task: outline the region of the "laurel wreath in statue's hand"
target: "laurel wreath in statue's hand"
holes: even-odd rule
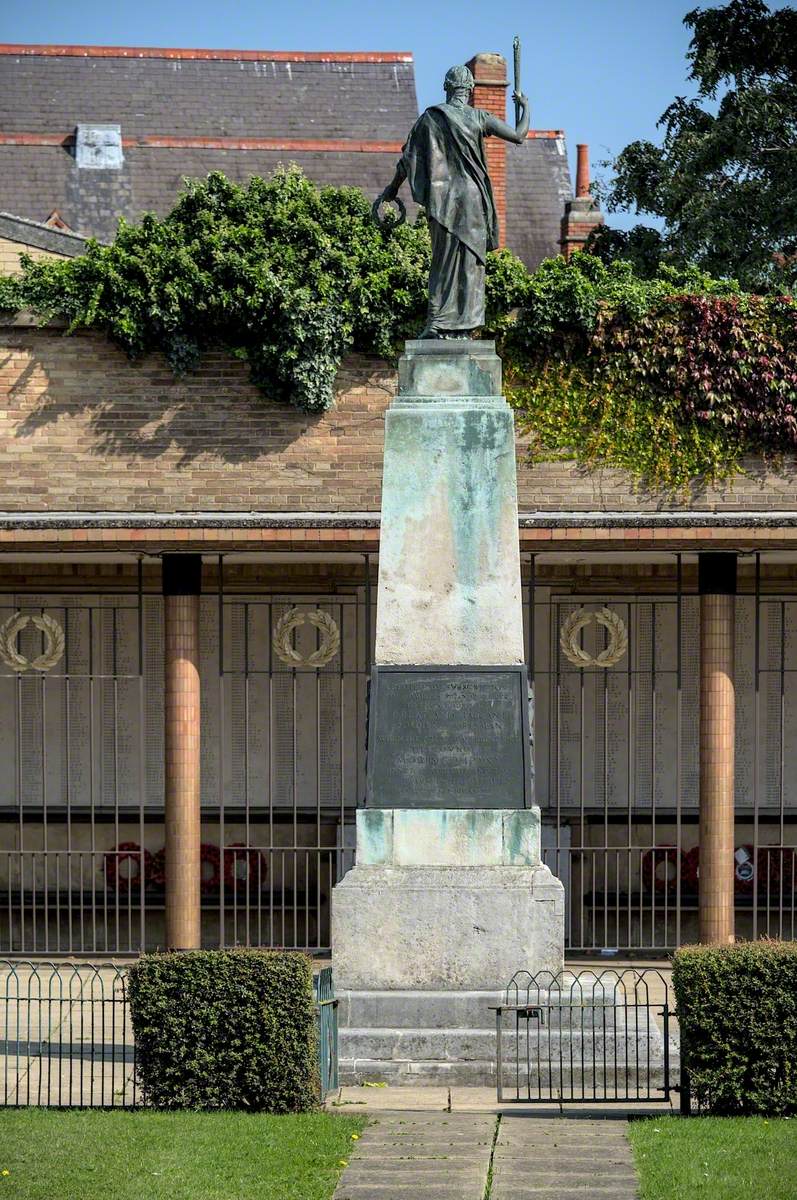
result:
[[[399,219],[394,224],[395,228],[406,222],[406,208],[402,200],[397,196],[388,196],[383,192],[374,202],[371,209],[373,221],[381,228],[385,228],[387,224],[380,211],[382,205],[386,203],[394,203],[399,209]]]

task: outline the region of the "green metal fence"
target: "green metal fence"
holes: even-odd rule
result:
[[[324,968],[314,978],[314,993],[317,1006],[320,1086],[322,1100],[330,1092],[338,1088],[338,1023],[337,1008],[338,1002],[334,995],[332,968]]]

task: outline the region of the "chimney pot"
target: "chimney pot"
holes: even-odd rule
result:
[[[588,144],[577,144],[576,198],[585,198],[590,196],[590,179],[589,148]]]

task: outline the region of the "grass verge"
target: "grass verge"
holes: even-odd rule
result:
[[[629,1133],[640,1178],[642,1200],[750,1200],[756,1196],[770,1200],[797,1200],[797,1119],[752,1117],[740,1118],[698,1117],[687,1119],[667,1116],[657,1119],[630,1122]]]
[[[68,1111],[26,1109],[0,1111],[0,1200],[53,1200],[53,1196],[71,1200],[165,1200],[329,1200],[354,1142],[365,1122],[362,1118],[324,1113],[283,1116],[241,1113]]]

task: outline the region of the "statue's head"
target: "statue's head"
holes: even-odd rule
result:
[[[474,78],[469,68],[463,65],[451,67],[445,76],[444,85],[447,100],[458,95],[467,100],[474,87]]]

